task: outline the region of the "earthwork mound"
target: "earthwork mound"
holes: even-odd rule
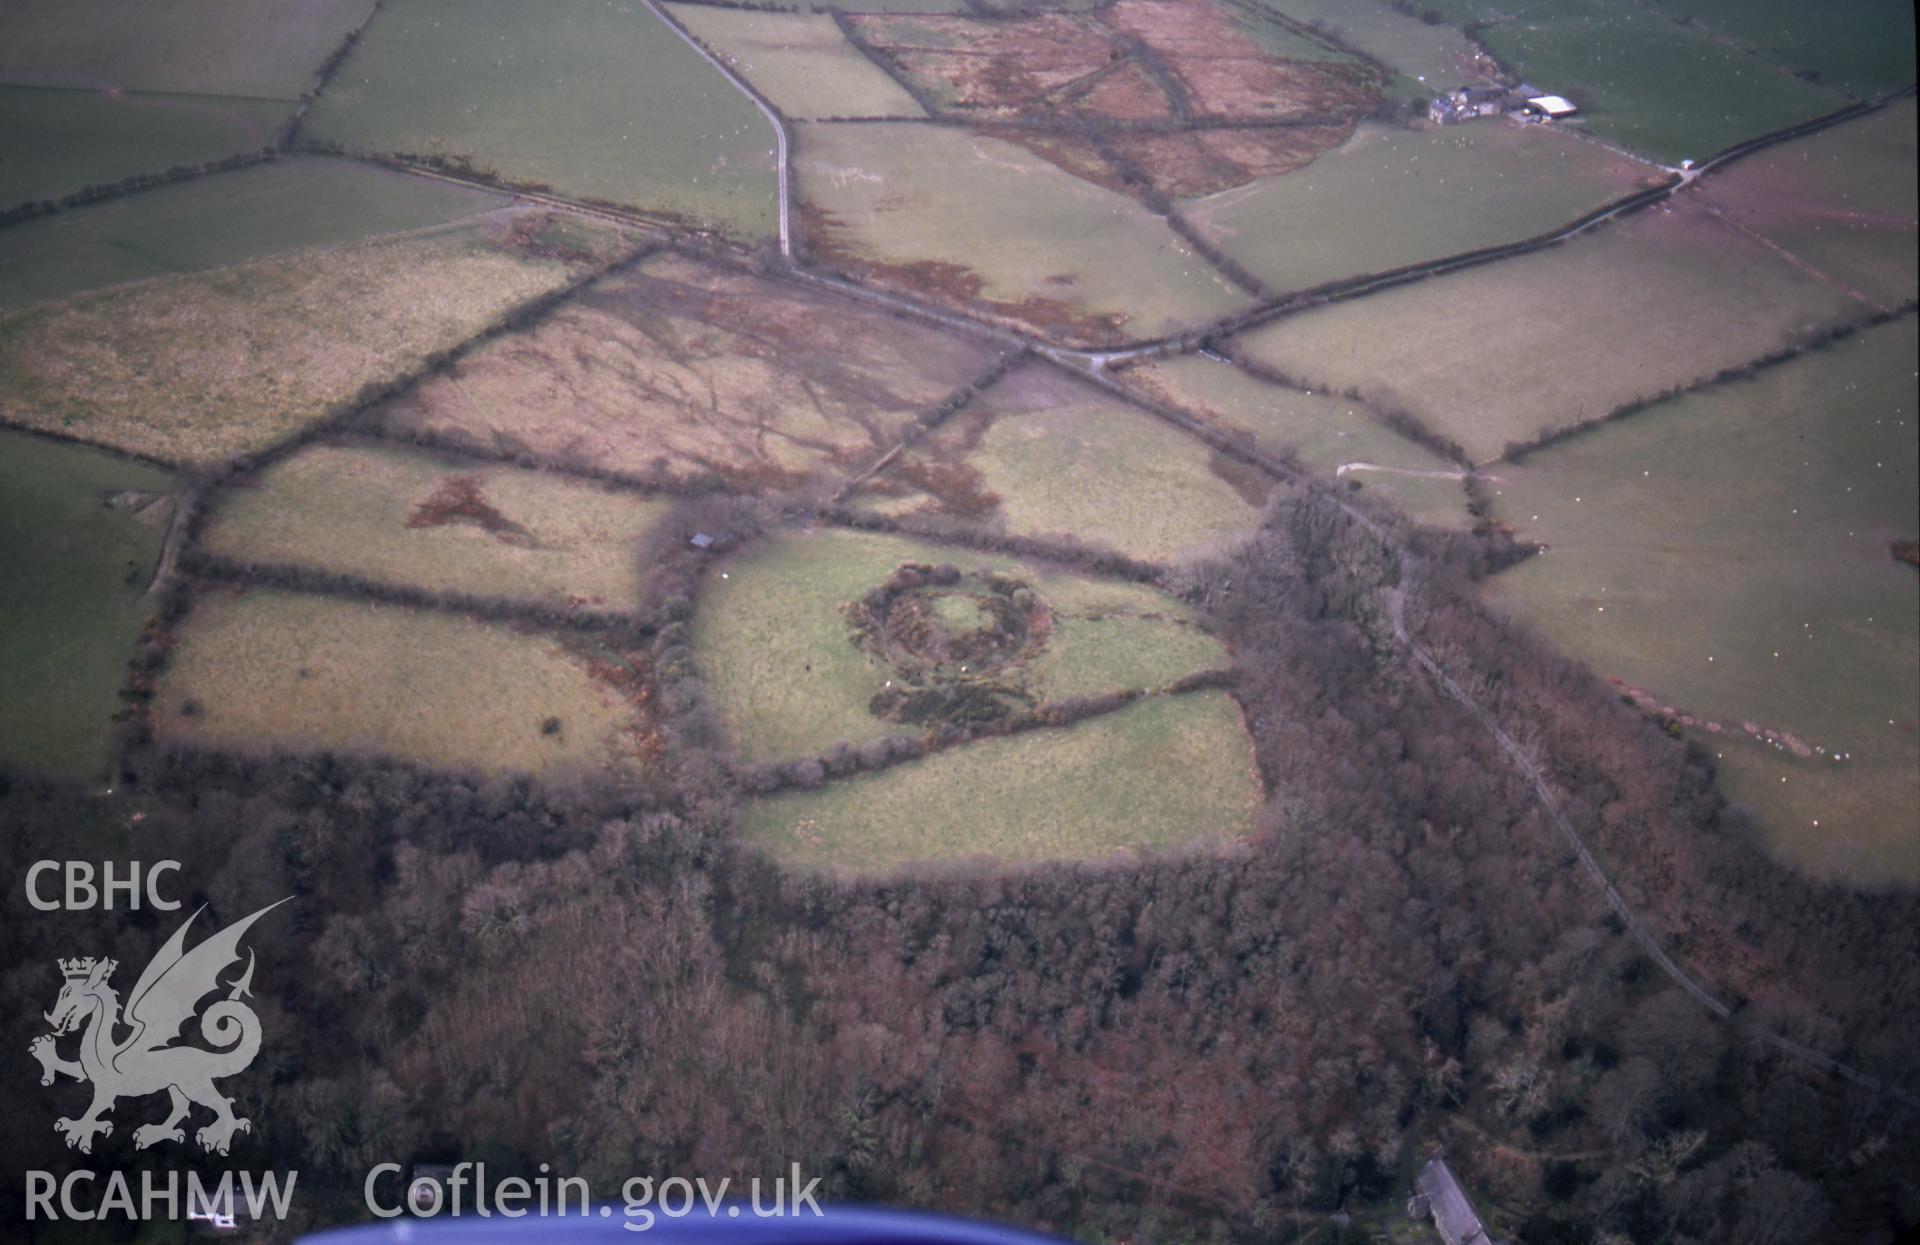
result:
[[[966,727],[997,721],[1038,699],[1026,686],[1025,664],[1047,646],[1054,616],[1047,602],[1023,579],[985,569],[965,574],[951,564],[903,563],[881,584],[845,607],[855,645],[882,659],[894,676],[870,701],[869,710],[878,717],[895,722]]]

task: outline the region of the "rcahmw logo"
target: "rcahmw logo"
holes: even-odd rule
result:
[[[189,949],[186,935],[204,908],[187,917],[149,962],[127,994],[125,1008],[111,982],[118,962],[91,956],[57,960],[62,984],[52,1010],[43,1014],[52,1031],[32,1041],[28,1051],[41,1067],[43,1087],[65,1076],[92,1086],[92,1101],[83,1113],[56,1119],[53,1127],[75,1151],[92,1155],[99,1140],[115,1132],[109,1115],[121,1099],[167,1094],[166,1118],[136,1126],[131,1134],[135,1150],[171,1143],[185,1148],[196,1107],[212,1114],[211,1120],[192,1130],[192,1145],[210,1154],[228,1155],[238,1135],[251,1132],[251,1120],[237,1115],[217,1082],[249,1067],[263,1040],[259,1017],[248,1004],[255,964],[251,949],[240,972],[242,937],[283,899],[211,934]],[[235,1211],[236,1172],[224,1172],[210,1183],[195,1173],[142,1171],[136,1188],[123,1173],[80,1169],[59,1178],[48,1172],[27,1172],[27,1219],[166,1218],[230,1218]],[[252,1215],[283,1217],[299,1173],[239,1173],[239,1188]],[[99,896],[84,862],[65,862],[67,905],[45,903],[34,884],[41,874],[63,867],[60,862],[38,862],[27,874],[27,895],[36,907],[92,907]],[[154,895],[152,883],[173,861],[147,871],[147,897],[155,908],[178,908]],[[197,1018],[201,1046],[183,1042],[183,1028]],[[76,1058],[63,1058],[59,1044],[77,1034]],[[138,907],[138,885],[126,887]]]

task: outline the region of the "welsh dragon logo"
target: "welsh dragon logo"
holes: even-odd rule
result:
[[[118,962],[90,957],[58,961],[65,980],[52,1011],[43,1015],[54,1030],[34,1040],[28,1051],[42,1067],[41,1085],[52,1085],[59,1073],[93,1085],[92,1106],[79,1118],[60,1118],[53,1127],[78,1151],[91,1154],[95,1136],[111,1135],[113,1124],[105,1117],[119,1099],[167,1092],[171,1103],[165,1121],[141,1125],[133,1132],[137,1149],[186,1138],[181,1126],[195,1103],[214,1112],[215,1120],[195,1132],[195,1140],[210,1152],[227,1155],[235,1132],[251,1132],[251,1120],[233,1115],[232,1100],[218,1090],[214,1080],[242,1072],[256,1056],[262,1039],[259,1017],[241,998],[249,996],[254,963],[250,950],[244,972],[230,983],[221,983],[218,976],[240,959],[240,940],[250,926],[284,899],[212,934],[190,950],[184,948],[187,931],[204,907],[188,917],[146,967],[129,995],[123,1016],[116,991],[107,984]],[[216,1049],[171,1045],[198,1012],[201,1038]],[[81,1029],[78,1061],[59,1058],[58,1039]],[[201,999],[220,989],[226,994],[199,1010]]]

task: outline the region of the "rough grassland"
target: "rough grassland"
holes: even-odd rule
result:
[[[1727,213],[1729,219],[1758,233],[1867,299],[1885,305],[1912,299],[1920,292],[1920,250],[1915,227],[1920,218],[1920,193],[1916,181],[1916,104],[1910,99],[1874,114],[1750,156],[1707,179],[1700,188],[1704,199]]]
[[[1348,143],[1301,170],[1182,204],[1184,216],[1206,237],[1278,290],[1300,290],[1343,277],[1378,271],[1543,233],[1638,188],[1650,170],[1553,128],[1490,122],[1416,132],[1364,124]]]
[[[226,747],[374,751],[441,768],[558,777],[604,768],[636,775],[647,768],[646,710],[627,693],[618,656],[584,648],[593,641],[486,625],[460,616],[288,593],[255,591],[204,596],[181,626],[179,643],[158,687],[152,711],[158,737]],[[550,717],[561,721],[551,733],[542,728]]]
[[[1841,108],[1847,100],[1835,91],[1800,80],[1701,31],[1680,26],[1662,14],[1608,0],[1551,0],[1529,6],[1518,17],[1489,26],[1481,36],[1491,51],[1533,85],[1567,96],[1583,107],[1584,123],[1596,134],[1673,164],[1686,157],[1700,160],[1741,141]]]
[[[446,160],[517,182],[548,186],[565,195],[602,200],[744,237],[764,237],[776,228],[775,134],[752,104],[636,0],[554,0],[533,6],[516,0],[389,0],[309,116],[307,136],[358,150]]]
[[[49,89],[0,85],[0,134],[5,135],[4,158],[0,158],[0,209],[38,200],[56,200],[89,186],[111,184],[135,175],[163,173],[172,166],[193,166],[268,147],[289,106],[275,101],[171,95],[109,94],[94,90]]]
[[[683,477],[716,472],[743,486],[788,484],[812,472],[839,475],[870,462],[896,439],[917,411],[937,404],[987,370],[993,356],[968,340],[803,289],[671,256],[661,256],[587,291],[531,332],[511,336],[463,360],[454,376],[434,380],[382,415],[389,429],[402,436],[418,428],[485,446],[566,456],[637,474],[660,470]]]
[[[1025,536],[1064,538],[1111,548],[1138,559],[1167,562],[1206,553],[1254,526],[1269,485],[1264,478],[1217,455],[1203,443],[1162,420],[1049,368],[1033,365],[1019,369],[900,458],[869,485],[874,508],[896,514],[911,510],[975,518],[985,526]]]
[[[1414,84],[1434,93],[1480,78],[1487,68],[1476,60],[1472,47],[1457,27],[1444,24],[1430,24],[1398,12],[1382,0],[1281,0],[1272,6],[1301,21],[1322,23],[1335,35],[1401,73]]]
[[[372,0],[203,0],[128,3],[124,0],[10,0],[0,11],[0,77],[13,81],[70,86],[292,100],[311,87],[320,65],[372,8]]]
[[[105,507],[103,496],[126,491],[160,494],[170,486],[167,474],[86,448],[56,444],[14,432],[0,432],[0,581],[5,583],[5,605],[0,610],[0,767],[23,767],[89,778],[101,776],[108,763],[109,723],[136,638],[150,614],[145,590],[172,506],[160,501],[142,519],[129,507]]]
[[[830,16],[755,12],[686,4],[667,6],[692,34],[763,93],[786,116],[798,120],[832,117],[921,117],[926,114],[913,97],[847,42]]]
[[[200,543],[208,550],[244,561],[299,564],[429,590],[568,603],[604,610],[628,610],[638,606],[640,573],[636,550],[668,503],[544,473],[399,449],[320,445],[305,450],[270,469],[256,484],[224,490]]]
[[[1915,383],[1920,344],[1909,316],[1767,372],[1656,408],[1503,469],[1495,511],[1550,550],[1491,581],[1492,601],[1530,620],[1567,651],[1696,720],[1696,734],[1720,756],[1724,789],[1758,811],[1774,851],[1811,873],[1872,885],[1920,883],[1920,842],[1913,817],[1920,804],[1920,742],[1915,733],[1920,690],[1920,593],[1914,569],[1890,557],[1890,541],[1915,539],[1920,452]],[[1812,756],[1754,740],[1741,724],[1793,735]]]
[[[1203,418],[1225,431],[1251,433],[1257,447],[1269,453],[1293,452],[1304,467],[1328,476],[1341,476],[1368,491],[1381,493],[1419,522],[1459,528],[1469,522],[1458,466],[1389,430],[1356,403],[1332,394],[1303,392],[1263,382],[1235,366],[1191,354],[1137,364],[1119,374],[1124,381]]]
[[[1077,341],[1104,342],[1174,333],[1240,308],[1246,301],[1145,208],[1113,192],[1082,181],[1010,143],[950,128],[908,124],[830,125],[799,125],[798,189],[807,206],[808,242],[830,260],[871,276],[875,281]]]
[[[209,460],[263,446],[311,421],[367,384],[401,373],[434,351],[454,346],[513,305],[564,282],[571,270],[564,263],[524,258],[488,241],[489,233],[467,233],[362,244],[257,261],[211,272],[160,278],[0,316],[0,418],[172,461]]]
[[[742,834],[788,865],[828,870],[893,871],[920,862],[990,857],[1002,861],[1034,861],[1100,857],[1131,850],[1167,848],[1189,841],[1221,842],[1248,833],[1261,793],[1252,755],[1235,703],[1222,692],[1154,698],[1062,730],[986,740],[875,774],[743,803],[740,816]]]
[[[1915,80],[1915,14],[1910,0],[1851,0],[1847,3],[1811,5],[1802,0],[1653,0],[1654,6],[1664,12],[1697,20],[1716,33],[1737,39],[1780,67],[1796,73],[1813,72],[1823,84],[1864,96],[1898,88]]]
[[[1497,456],[1506,443],[1597,418],[1622,403],[1709,375],[1789,345],[1800,335],[1866,311],[1858,304],[1682,197],[1669,215],[1657,210],[1628,217],[1560,246],[1277,321],[1243,338],[1248,354],[1293,376],[1341,390],[1351,386],[1406,407],[1482,462]]]
[[[985,565],[1025,580],[1054,609],[1054,633],[1029,667],[1029,688],[1045,701],[1126,689],[1155,689],[1191,673],[1227,665],[1224,647],[1192,626],[1192,615],[1178,601],[1141,586],[1086,579],[1067,571],[889,536],[818,529],[776,534],[707,575],[693,629],[695,659],[741,759],[759,761],[817,755],[838,740],[857,744],[914,729],[870,714],[867,704],[893,677],[885,662],[854,644],[842,607],[878,586],[904,562],[949,563],[968,571]]]
[[[294,157],[154,190],[23,223],[0,231],[0,306],[16,306],[131,280],[224,266],[307,247],[335,245],[376,235],[441,225],[506,205],[505,197],[337,159]]]

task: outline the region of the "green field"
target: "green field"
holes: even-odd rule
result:
[[[633,697],[630,660],[589,638],[524,632],[453,615],[364,602],[277,592],[212,590],[200,598],[185,622],[153,703],[155,732],[162,739],[245,749],[331,750],[381,753],[439,768],[559,778],[601,770],[638,776],[648,769],[650,725]]]
[[[1920,882],[1920,845],[1913,818],[1920,801],[1920,741],[1914,733],[1920,696],[1920,593],[1914,569],[1890,557],[1890,541],[1915,539],[1920,500],[1915,382],[1920,347],[1913,318],[1907,317],[1760,375],[1660,406],[1502,469],[1495,511],[1550,550],[1491,581],[1491,601],[1528,619],[1565,650],[1698,721],[1697,734],[1721,756],[1727,793],[1760,812],[1776,852],[1812,873],[1874,884]],[[1753,740],[1741,724],[1791,734],[1814,753],[1806,757]]]
[[[1682,26],[1663,14],[1615,0],[1546,0],[1485,28],[1480,37],[1499,59],[1537,88],[1566,96],[1581,106],[1585,125],[1596,134],[1672,164],[1686,158],[1701,160],[1736,143],[1843,107],[1847,99],[1837,92],[1799,79],[1702,31]],[[1486,10],[1488,4],[1440,6]]]
[[[536,6],[506,0],[389,0],[309,116],[306,136],[354,150],[449,160],[516,183],[548,186],[561,194],[605,201],[744,237],[768,236],[777,224],[774,132],[755,107],[667,26],[633,0],[559,0]]]
[[[200,544],[212,552],[244,561],[302,565],[428,590],[568,603],[598,610],[632,610],[639,606],[641,541],[669,503],[543,472],[473,462],[405,449],[322,445],[309,448],[273,467],[257,482],[221,492]]]
[[[1683,197],[1667,212],[1657,209],[1626,217],[1552,248],[1281,319],[1241,339],[1249,355],[1317,387],[1353,388],[1384,403],[1404,406],[1483,463],[1501,454],[1506,443],[1598,418],[1620,404],[1710,375],[1789,345],[1814,330],[1871,310],[1708,213],[1695,201]]]
[[[1920,295],[1919,191],[1915,179],[1916,104],[1910,99],[1802,139],[1771,147],[1727,166],[1700,183],[1701,196],[1736,221],[1875,303],[1892,306]]]
[[[923,117],[925,113],[911,95],[847,42],[830,16],[758,12],[689,4],[672,4],[667,7],[707,47],[766,96],[783,115],[798,120],[834,117]]]
[[[532,330],[511,336],[464,359],[455,376],[434,379],[382,414],[389,429],[403,436],[420,429],[473,444],[583,459],[603,468],[695,478],[716,473],[743,487],[784,487],[812,475],[835,481],[877,459],[916,415],[986,372],[994,356],[975,341],[812,290],[667,254],[591,288]]]
[[[159,174],[175,166],[193,166],[268,147],[289,108],[277,101],[172,95],[108,94],[95,90],[0,86],[0,133],[6,136],[0,159],[0,209],[31,201],[56,200],[89,186],[112,184],[134,175]]]
[[[312,86],[319,67],[373,8],[373,0],[307,0],[291,5],[273,0],[167,0],[163,3],[130,3],[125,0],[12,0],[0,10],[0,80],[40,84],[294,101]]]
[[[1429,24],[1396,11],[1384,0],[1280,0],[1272,6],[1301,21],[1319,23],[1346,42],[1372,56],[1410,80],[1406,85],[1435,94],[1481,77],[1485,69],[1476,63],[1471,46],[1456,26]]]
[[[901,457],[869,484],[864,502],[890,515],[916,511],[973,517],[984,526],[1026,536],[1064,538],[1113,549],[1138,559],[1166,562],[1211,553],[1255,526],[1270,483],[1218,456],[1202,442],[1161,419],[1058,372],[1035,365],[1019,368]]]
[[[375,235],[438,226],[506,205],[503,196],[336,159],[293,157],[60,213],[0,231],[0,307],[60,298],[85,290],[150,277],[222,267],[303,248],[334,245]]]
[[[1547,126],[1516,126],[1492,120],[1480,124],[1416,131],[1364,124],[1345,145],[1295,172],[1185,202],[1181,212],[1206,237],[1278,290],[1300,290],[1333,280],[1520,239],[1548,231],[1639,188],[1650,170]]]
[[[1196,355],[1185,355],[1134,364],[1119,375],[1124,381],[1206,419],[1225,430],[1252,433],[1256,446],[1268,453],[1293,452],[1304,467],[1386,497],[1418,522],[1460,528],[1469,522],[1460,467],[1389,430],[1356,403],[1332,394],[1304,392],[1263,382],[1235,366]]]
[[[953,128],[906,124],[803,125],[794,167],[805,206],[809,243],[835,261],[870,272],[878,280],[1073,340],[1105,342],[1173,333],[1231,312],[1246,301],[1145,208],[1113,192],[1077,179],[1016,145]]]
[[[427,236],[361,243],[258,260],[209,272],[166,276],[0,315],[0,418],[176,462],[209,460],[267,445],[355,396],[364,384],[394,377],[483,328],[506,309],[564,282],[573,270],[567,263],[530,257],[506,242],[502,225]]]
[[[136,513],[145,497],[108,507],[102,499],[117,493],[164,494],[172,484],[166,473],[91,449],[58,444],[12,431],[0,431],[0,581],[6,584],[4,609],[0,609],[0,765],[91,778],[103,776],[108,763],[109,729],[135,641],[152,612],[146,590],[173,506],[163,499]]]
[[[868,702],[897,676],[886,662],[855,644],[842,606],[857,600],[905,563],[951,564],[969,571],[985,565],[1023,580],[1052,608],[1052,632],[1042,648],[1020,664],[1019,681],[1038,703],[1125,689],[1151,690],[1198,671],[1226,667],[1225,648],[1193,626],[1192,615],[1181,603],[1143,586],[1088,579],[1063,570],[889,536],[817,529],[776,535],[723,564],[723,574],[708,574],[693,629],[695,658],[742,760],[760,761],[817,755],[839,740],[858,745],[889,734],[924,732],[871,714]]]
[[[1810,5],[1803,0],[1651,0],[1655,8],[1678,17],[1692,18],[1715,32],[1739,40],[1779,66],[1796,73],[1815,73],[1822,84],[1866,97],[1912,83],[1916,74],[1914,6],[1907,0],[1852,0],[1840,4]]]
[[[875,774],[832,782],[822,788],[746,801],[739,813],[742,835],[785,863],[804,868],[849,871],[893,871],[918,862],[983,858],[1012,862],[1103,857],[1195,841],[1217,843],[1248,834],[1261,796],[1259,779],[1236,704],[1225,693],[1211,692],[1149,699],[1069,728],[978,742]]]

